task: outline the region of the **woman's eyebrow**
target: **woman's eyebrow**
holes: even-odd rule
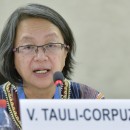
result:
[[[20,40],[20,42],[29,41],[33,41],[35,39],[33,37],[29,36],[23,36]]]
[[[58,38],[58,37],[57,33],[53,32],[46,34],[45,37],[51,37]]]

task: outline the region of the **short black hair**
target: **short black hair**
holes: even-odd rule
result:
[[[9,18],[8,21],[5,26],[1,35],[0,44],[0,71],[5,78],[7,80],[14,84],[19,83],[23,80],[22,79],[15,68],[14,61],[14,54],[12,50],[13,50],[16,33],[17,26],[18,26],[20,21],[23,19],[30,17],[42,18],[47,20],[51,22],[58,27],[61,32],[62,36],[63,36],[64,42],[67,45],[69,45],[69,50],[66,58],[65,65],[62,71],[63,74],[65,78],[70,79],[73,72],[75,61],[73,57],[75,53],[76,49],[76,46],[74,38],[71,30],[69,26],[63,17],[58,13],[54,10],[46,6],[38,4],[29,4],[27,5],[19,8],[14,11]]]

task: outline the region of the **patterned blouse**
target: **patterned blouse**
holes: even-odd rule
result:
[[[22,130],[21,125],[20,117],[19,100],[21,98],[21,94],[23,99],[24,97],[25,99],[24,92],[22,85],[16,86],[15,86],[9,82],[6,82],[6,83],[0,86],[0,99],[6,99],[7,103],[7,107],[6,109],[7,111],[10,115],[14,123],[15,129],[16,130]],[[78,83],[70,81],[66,79],[65,78],[63,85],[63,87],[61,89],[61,98],[64,99],[104,99],[104,95],[101,93],[92,88],[87,86],[83,84]]]

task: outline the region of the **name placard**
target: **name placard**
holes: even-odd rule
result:
[[[106,100],[108,99],[102,100],[86,100],[82,99],[68,100],[60,100],[40,99],[25,99],[21,100],[20,101],[21,117],[23,130],[130,130],[130,100]]]

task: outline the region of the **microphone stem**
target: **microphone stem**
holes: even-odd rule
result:
[[[62,86],[59,84],[56,85],[56,90],[54,95],[54,99],[61,99],[62,98],[61,94],[61,90]]]
[[[59,99],[61,99],[61,85],[56,86],[58,87]]]

